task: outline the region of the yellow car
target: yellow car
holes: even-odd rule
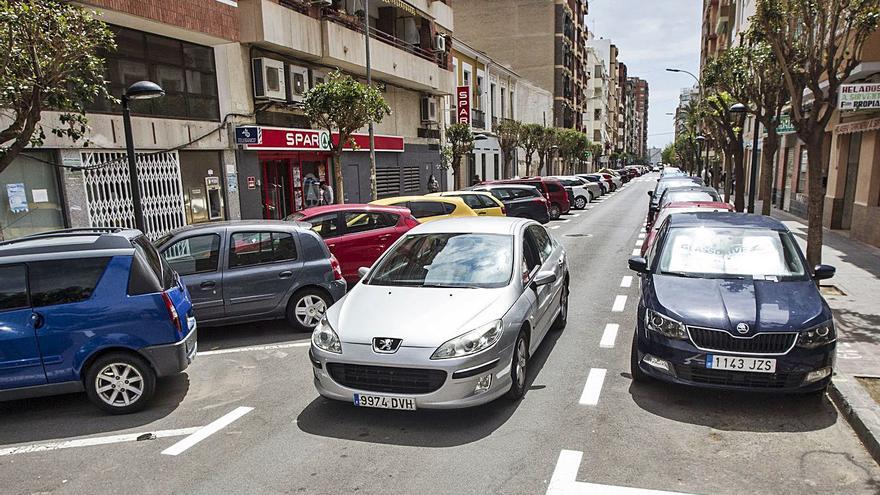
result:
[[[385,198],[371,202],[371,204],[405,207],[409,209],[413,216],[422,223],[449,218],[478,216],[461,198],[455,197],[420,196],[400,196],[398,197]]]
[[[473,210],[480,216],[506,216],[506,211],[502,202],[488,192],[474,191],[449,191],[447,192],[440,192],[428,194],[428,196],[451,197],[459,197]]]

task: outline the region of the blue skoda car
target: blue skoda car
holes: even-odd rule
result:
[[[808,269],[803,255],[792,235],[782,223],[768,217],[737,213],[698,213],[671,214],[659,229],[657,239],[645,256],[629,258],[629,266],[641,277],[641,297],[638,308],[638,321],[631,352],[631,370],[634,380],[642,381],[650,377],[670,382],[712,388],[793,392],[822,392],[830,381],[834,362],[836,335],[831,310],[818,291],[816,281],[834,276],[834,267],[823,265]]]
[[[182,372],[196,355],[196,323],[189,294],[177,275],[140,231],[113,229],[72,229],[40,234],[0,243],[0,401],[85,391],[95,405],[115,415],[142,410],[154,393],[157,378]]]

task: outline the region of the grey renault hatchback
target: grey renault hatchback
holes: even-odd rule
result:
[[[346,285],[339,264],[329,251],[322,239],[305,224],[279,221],[230,221],[192,225],[175,230],[156,241],[157,248],[165,259],[178,273],[190,292],[196,318],[201,327],[283,318],[296,330],[304,332],[312,330],[322,318],[326,309],[346,293]]]

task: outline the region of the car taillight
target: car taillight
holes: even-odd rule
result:
[[[330,262],[331,266],[334,276],[334,280],[343,280],[342,270],[341,272],[341,266],[337,259],[334,255],[330,255]]]
[[[169,317],[177,332],[179,337],[182,337],[183,335],[182,323],[178,313],[170,297],[167,292],[162,292],[162,297],[169,315]]]

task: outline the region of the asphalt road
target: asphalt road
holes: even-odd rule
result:
[[[134,415],[117,417],[101,414],[81,394],[0,404],[0,492],[7,494],[56,493],[115,493],[502,494],[656,494],[667,491],[695,494],[880,493],[880,471],[828,399],[707,392],[659,384],[633,385],[629,375],[629,357],[639,286],[625,267],[641,232],[651,180],[645,177],[560,222],[550,224],[550,231],[567,247],[572,278],[569,326],[561,333],[551,333],[531,362],[528,394],[518,405],[503,400],[470,410],[404,412],[361,409],[320,398],[314,390],[307,354],[308,335],[291,333],[277,322],[200,330],[200,355],[184,375],[160,381],[153,407]]]

